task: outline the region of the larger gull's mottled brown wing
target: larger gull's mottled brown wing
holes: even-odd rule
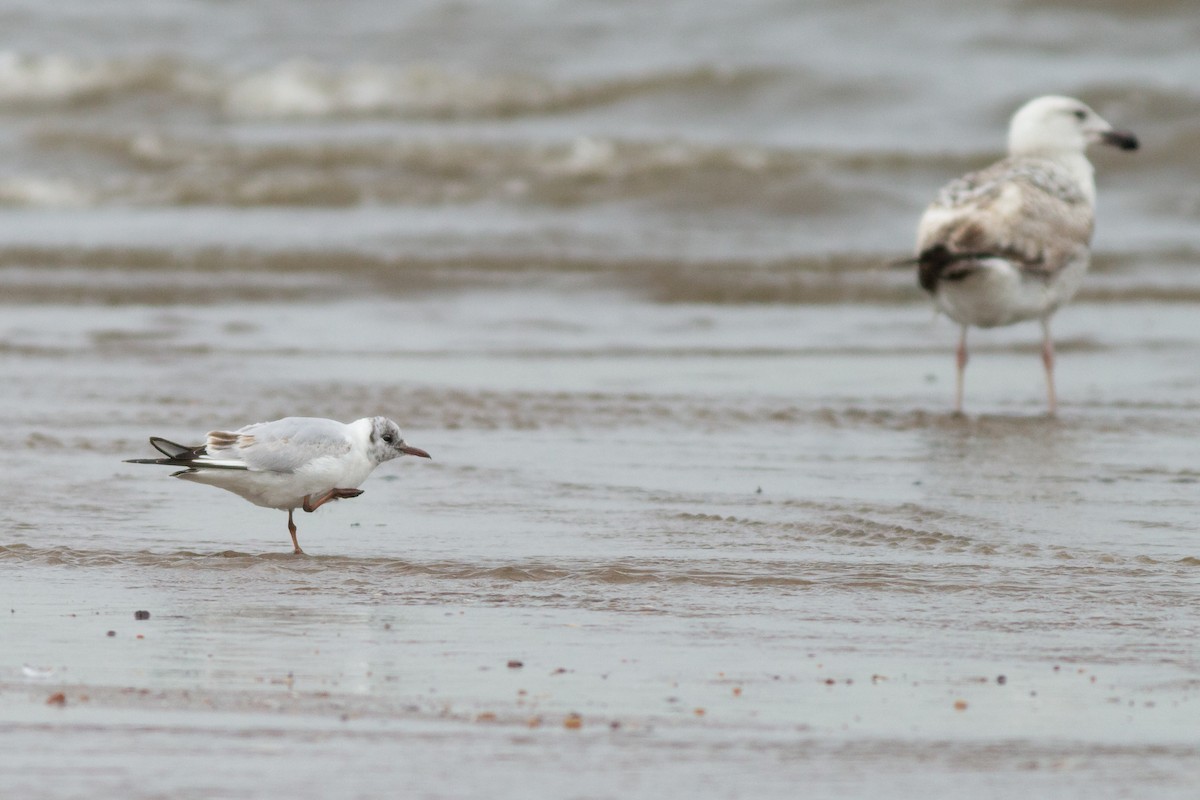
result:
[[[1088,247],[1093,229],[1093,207],[1070,174],[1054,163],[1038,159],[1005,159],[983,170],[964,176],[946,185],[922,217],[917,236],[918,261],[935,260],[948,264],[976,258],[998,257],[1009,260],[1024,271],[1051,276]]]

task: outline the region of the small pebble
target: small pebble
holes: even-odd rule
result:
[[[149,611],[145,610],[137,610],[134,615],[135,620],[148,620],[151,616]]]
[[[507,661],[507,667],[511,669],[518,669],[523,667],[524,665],[522,661],[514,659]]]
[[[114,630],[111,630],[107,631],[106,636],[111,637],[115,637],[116,635],[116,631]]]
[[[1006,675],[998,675],[995,682],[999,685],[1005,685],[1007,681]]]
[[[968,705],[965,700],[960,699],[955,701],[954,706],[955,710],[960,711],[964,711],[967,709]]]
[[[582,718],[580,714],[576,713],[570,713],[564,720],[564,728],[572,730],[577,730],[582,728]]]
[[[49,696],[46,701],[47,705],[65,706],[66,702],[66,698],[63,692],[58,692]]]

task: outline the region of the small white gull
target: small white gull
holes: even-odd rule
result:
[[[971,173],[946,184],[918,224],[916,258],[920,286],[932,295],[938,308],[962,327],[956,361],[956,411],[962,412],[964,372],[968,357],[966,343],[968,326],[990,328],[1038,318],[1043,328],[1043,355],[1050,413],[1055,414],[1054,353],[1049,318],[1077,292],[1089,263],[1095,199],[1093,168],[1084,152],[1090,143],[1101,143],[1135,151],[1139,143],[1133,134],[1116,130],[1083,102],[1063,96],[1044,96],[1027,102],[1011,119],[1008,137],[1008,157],[978,172]]]
[[[378,415],[346,424],[323,418],[289,417],[274,421],[252,424],[233,431],[209,431],[205,444],[193,447],[180,445],[158,437],[150,437],[150,444],[167,457],[154,459],[130,459],[126,463],[153,464],[185,467],[172,476],[231,491],[256,505],[288,511],[288,526],[296,554],[304,554],[297,541],[293,512],[298,507],[310,513],[329,501],[356,497],[364,491],[357,488],[379,464],[404,455],[432,458],[426,451],[406,444],[397,423]]]

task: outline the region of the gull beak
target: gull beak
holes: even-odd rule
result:
[[[1099,136],[1099,141],[1104,144],[1114,146],[1122,150],[1130,151],[1139,149],[1139,142],[1136,136],[1132,133],[1126,131],[1114,130],[1103,131]]]
[[[396,447],[400,452],[407,455],[411,455],[428,459],[432,459],[429,453],[422,449],[410,446],[403,442],[402,442]]]

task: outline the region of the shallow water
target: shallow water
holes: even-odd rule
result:
[[[897,796],[1191,797],[1200,774],[1197,483],[1200,207],[1196,161],[1195,21],[1183,2],[1081,12],[1067,5],[1013,3],[967,14],[947,5],[701,4],[410,4],[399,10],[366,1],[344,5],[163,3],[149,16],[133,5],[13,4],[0,14],[15,51],[1,59],[0,230],[0,463],[10,487],[0,514],[0,794],[6,797],[647,796]],[[1060,416],[1046,419],[1036,325],[973,333],[965,418],[952,416],[954,326],[936,319],[908,273],[886,266],[909,252],[915,218],[943,180],[997,156],[1011,108],[1044,90],[1078,94],[1145,141],[1139,154],[1096,153],[1100,202],[1094,269],[1077,301],[1058,316]],[[296,413],[350,419],[388,413],[435,459],[384,464],[357,497],[297,518],[308,559],[291,557],[284,515],[122,460],[149,455],[149,434],[190,442],[208,430]]]

